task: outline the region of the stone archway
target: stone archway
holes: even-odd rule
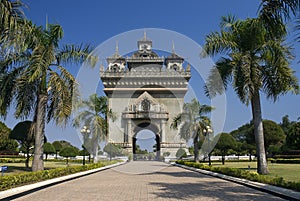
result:
[[[159,127],[158,127],[154,124],[149,123],[148,121],[145,121],[138,124],[137,125],[133,130],[134,134],[132,137],[132,147],[133,159],[136,160],[136,148],[137,134],[141,131],[145,130],[149,130],[153,132],[155,136],[156,148],[156,160],[160,160],[160,151],[161,145],[160,131]]]
[[[136,134],[142,130],[147,129],[151,131],[155,134],[156,146],[156,159],[160,159],[161,145],[165,142],[166,132],[166,122],[169,117],[169,113],[165,110],[165,106],[153,98],[148,92],[144,92],[127,107],[125,112],[123,112],[122,117],[125,126],[124,139],[124,143],[125,147],[132,151],[133,154],[135,154],[136,142]]]
[[[108,68],[101,68],[100,74],[104,87],[104,91],[108,98],[108,106],[116,115],[116,119],[111,119],[108,117],[109,130],[108,128],[108,139],[126,149],[129,153],[133,153],[133,136],[136,135],[136,129],[143,128],[143,124],[148,123],[153,126],[156,125],[156,130],[151,129],[155,134],[160,146],[159,154],[169,152],[170,157],[175,157],[177,149],[181,147],[187,147],[181,141],[178,130],[171,128],[172,121],[177,115],[181,113],[184,103],[184,97],[188,89],[188,82],[191,76],[190,65],[185,66],[183,58],[179,56],[174,52],[167,57],[160,56],[152,50],[152,41],[145,38],[138,41],[138,50],[126,58],[116,53],[107,59]]]

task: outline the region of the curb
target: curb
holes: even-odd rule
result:
[[[10,189],[3,191],[0,192],[0,201],[3,200],[9,200],[17,198],[33,192],[44,188],[68,181],[85,176],[108,169],[127,163],[128,162],[120,162],[115,164],[114,164],[95,169],[89,170],[82,172],[80,172],[73,174],[65,176],[47,180],[32,184],[22,186]]]
[[[290,200],[300,200],[300,192],[294,191],[292,190],[266,184],[256,182],[248,180],[225,175],[218,173],[209,171],[186,166],[180,164],[172,163],[172,165],[203,174],[219,178],[236,183],[265,192],[269,193],[282,198]]]

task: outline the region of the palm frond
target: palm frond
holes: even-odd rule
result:
[[[221,17],[220,28],[223,30],[231,31],[230,30],[232,27],[235,22],[236,24],[236,17],[232,15],[228,15],[227,16],[223,16]]]
[[[262,0],[262,1],[259,8],[259,16],[263,17],[269,20],[274,20],[278,19],[282,21],[284,21],[288,20],[293,16],[295,16],[300,9],[300,1],[298,0]]]
[[[0,73],[8,73],[10,70],[18,68],[24,68],[24,66],[28,66],[28,62],[27,58],[30,56],[30,52],[29,51],[25,51],[25,52],[18,53],[14,52],[10,52],[3,56],[0,61]]]
[[[202,124],[201,127],[204,128],[208,126],[212,127],[211,126],[211,120],[206,116],[201,116],[200,121],[201,119],[200,123]]]
[[[191,126],[191,124],[187,122],[184,122],[182,126],[180,127],[179,132],[180,138],[185,140],[188,141],[190,139],[193,132]]]
[[[45,46],[41,45],[42,46],[38,46],[34,49],[32,54],[30,58],[30,68],[27,69],[28,76],[29,80],[27,81],[32,82],[39,79],[45,75],[48,68],[51,62],[52,60],[53,62],[53,56],[54,56],[51,50],[47,49]]]
[[[38,89],[38,83],[37,81],[33,82],[28,82],[28,80],[27,76],[23,74],[17,79],[16,86],[15,94],[16,104],[16,109],[15,114],[16,118],[28,118],[31,113],[35,110],[36,104],[36,97]]]
[[[62,40],[63,34],[63,30],[61,26],[57,24],[48,24],[49,30],[50,31],[46,30],[44,31],[49,32],[49,44],[53,44],[55,46],[53,47],[58,47],[58,43],[61,38]]]
[[[170,126],[172,129],[178,129],[180,124],[181,124],[182,120],[182,114],[178,114],[178,115],[174,117]]]
[[[300,14],[299,14],[296,20],[296,24],[295,28],[296,34],[296,38],[297,42],[299,42],[300,44]]]
[[[73,125],[75,128],[79,128],[84,125],[81,124],[87,120],[85,119],[92,118],[94,115],[94,113],[90,111],[86,110],[82,110],[84,111],[78,111],[80,112],[76,113],[76,115],[73,120]]]
[[[98,97],[97,94],[93,94],[87,99],[89,100],[83,100],[79,106],[78,108],[79,112],[78,112],[73,120],[73,125],[76,127],[80,127],[84,125],[89,127],[91,130],[94,140],[98,139],[103,140],[106,138],[108,127],[107,123],[107,119],[108,117],[112,120],[114,121],[115,117],[114,118],[114,113],[108,108],[107,101],[107,97]]]
[[[93,68],[98,60],[99,59],[95,56],[91,55],[91,53],[93,49],[90,45],[84,45],[86,46],[80,45],[79,46],[73,45],[66,45],[62,47],[60,52],[58,53],[56,57],[57,63],[59,65],[62,63],[69,63],[80,64],[84,62],[86,62],[92,66]]]
[[[47,118],[49,122],[52,118],[53,119],[57,122],[56,123],[61,125],[66,124],[71,114],[72,110],[72,103],[73,85],[74,83],[72,81],[65,79],[56,72],[52,71],[50,71],[48,84],[48,88],[50,88],[49,95],[49,99],[48,114]]]
[[[274,41],[270,42],[268,48],[264,49],[262,54],[265,58],[266,64],[262,69],[263,81],[263,90],[266,94],[268,98],[272,98],[275,102],[279,96],[291,91],[297,94],[299,93],[299,86],[297,77],[294,75],[294,71],[290,67],[290,60],[294,58],[291,54],[289,47],[281,45],[280,42]]]
[[[232,74],[234,67],[232,64],[232,62],[229,58],[225,58],[223,57],[216,63],[216,67],[214,67],[211,71],[205,86],[204,88],[206,96],[211,97],[211,98],[216,96],[217,94],[221,94],[226,90],[229,83],[232,82]]]
[[[0,115],[5,117],[7,114],[7,112],[13,100],[14,94],[15,96],[16,86],[16,78],[19,76],[21,69],[16,68],[18,69],[13,69],[11,72],[7,73],[0,74],[0,91],[1,95],[0,102]]]
[[[201,107],[199,109],[199,115],[202,119],[202,116],[209,113],[216,108],[213,107],[208,105],[201,105]]]
[[[242,103],[248,105],[249,102],[251,98],[251,91],[254,91],[251,78],[251,70],[250,66],[246,65],[245,62],[242,58],[239,58],[239,59],[235,61],[237,66],[234,71],[233,74],[234,83],[233,81],[233,87],[235,91]],[[244,66],[243,63],[243,61],[244,62]],[[247,67],[246,68],[246,69],[243,68]]]
[[[271,37],[280,38],[281,35],[286,35],[287,31],[285,24],[290,20],[292,16],[296,16],[297,12],[298,14],[300,10],[300,1],[298,0],[263,0],[260,5],[259,10],[259,18],[263,23],[265,25],[266,29],[268,29],[271,36]]]
[[[224,31],[219,32],[214,32],[206,36],[206,42],[201,53],[201,57],[213,56],[219,53],[221,54],[230,52],[231,50],[236,48],[238,46],[232,38],[233,36],[231,33]]]
[[[184,105],[183,112],[174,117],[173,119],[170,127],[173,129],[178,129],[179,127],[179,134],[180,138],[184,139],[187,141],[192,138],[197,137],[201,134],[203,125],[209,125],[207,124],[211,122],[206,120],[210,118],[204,116],[208,113],[215,109],[211,106],[205,105],[201,105],[198,100],[194,98],[189,103],[185,103]]]
[[[18,32],[21,24],[21,22],[24,18],[24,13],[22,9],[24,5],[21,1],[17,1],[1,0],[0,3],[0,14],[1,12],[0,19],[0,44],[3,45],[3,43],[8,42],[12,42],[12,39],[18,36]]]

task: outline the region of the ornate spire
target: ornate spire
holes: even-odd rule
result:
[[[118,41],[116,41],[115,55],[118,56],[119,54],[119,52]]]
[[[100,72],[104,72],[104,66],[102,62],[101,61],[100,68]]]
[[[147,40],[147,36],[145,28],[144,31],[144,35],[143,40],[146,41]]]
[[[189,63],[188,64],[186,68],[186,72],[190,72],[191,71],[191,67]]]
[[[172,41],[172,53],[176,54],[175,53],[175,48],[174,41]]]

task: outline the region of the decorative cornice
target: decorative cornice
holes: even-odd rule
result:
[[[167,120],[169,119],[169,114],[166,112],[149,112],[138,111],[134,112],[125,112],[122,114],[122,118],[125,119],[155,119],[162,120],[160,119]]]
[[[189,78],[191,77],[191,73],[190,72],[182,71],[169,70],[157,71],[132,71],[124,70],[126,71],[116,72],[109,72],[111,71],[100,72],[100,77],[103,78],[108,77],[106,78],[119,77],[121,78],[126,77],[157,77],[180,77]]]

